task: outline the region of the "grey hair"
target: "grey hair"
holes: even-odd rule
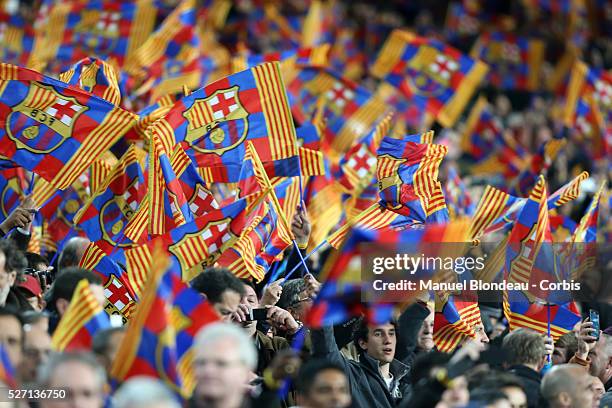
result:
[[[576,391],[576,379],[573,371],[579,370],[587,375],[587,373],[584,368],[576,364],[560,364],[553,367],[542,379],[540,390],[543,398],[550,403],[556,400],[557,396],[562,392],[567,392],[571,394]]]
[[[277,301],[277,306],[284,309],[287,309],[299,303],[300,298],[300,294],[306,287],[304,278],[298,278],[286,281],[282,286],[282,291],[281,296],[278,302]]]
[[[60,253],[58,260],[58,274],[60,274],[67,268],[73,266],[79,266],[80,261],[83,253],[85,249],[90,243],[89,239],[82,237],[74,237],[69,239]]]
[[[508,353],[509,361],[512,365],[534,364],[538,364],[541,360],[545,353],[545,345],[544,340],[540,334],[528,329],[521,328],[511,332],[503,339],[502,348]]]
[[[207,325],[200,330],[197,334],[194,341],[194,348],[205,348],[221,341],[224,342],[233,341],[236,345],[236,351],[239,353],[241,362],[246,365],[249,369],[254,370],[257,365],[257,355],[255,347],[252,340],[243,329],[239,328],[237,325],[223,322],[218,322]]]
[[[113,407],[118,408],[146,408],[152,404],[157,403],[163,403],[166,408],[182,408],[172,393],[162,382],[152,377],[140,376],[136,376],[124,382],[114,395],[113,400]]]
[[[64,364],[74,362],[80,363],[91,368],[94,372],[97,379],[101,391],[106,383],[106,374],[105,370],[95,357],[94,355],[88,352],[65,352],[63,353],[56,353],[52,354],[46,363],[39,367],[37,382],[40,387],[47,387],[51,384],[54,374],[58,367]]]

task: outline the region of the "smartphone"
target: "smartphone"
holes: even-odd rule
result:
[[[600,332],[600,323],[599,314],[596,310],[590,309],[589,314],[589,319],[593,324],[593,328],[595,331],[594,338],[595,336],[597,340],[599,340]]]
[[[249,321],[261,320],[265,320],[267,319],[268,309],[264,308],[256,308],[250,310],[248,318]]]

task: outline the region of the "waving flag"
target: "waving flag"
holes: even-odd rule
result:
[[[25,177],[21,168],[9,168],[11,169],[0,170],[0,220],[4,221],[13,210],[19,205],[23,198],[26,187]]]
[[[509,89],[531,91],[539,90],[542,84],[541,69],[543,63],[545,47],[542,40],[520,37],[514,34],[500,32],[482,33],[471,53],[472,57],[480,59],[490,65],[491,69],[488,78],[492,86],[501,89]]]
[[[59,78],[62,81],[91,93],[117,106],[121,105],[121,93],[119,88],[117,71],[114,67],[103,61],[96,58],[87,57],[77,63],[67,71],[62,73]]]
[[[52,346],[57,352],[80,350],[87,350],[91,349],[93,337],[100,330],[110,327],[110,321],[108,316],[98,302],[90,288],[88,280],[84,279],[78,283],[68,308],[62,317],[52,337]]]
[[[0,67],[0,114],[7,125],[0,134],[0,153],[44,178],[57,188],[63,190],[72,184],[79,175],[83,173],[100,154],[107,150],[135,124],[134,115],[98,97],[71,87],[33,71],[2,63]]]
[[[137,49],[146,39],[152,31],[155,23],[156,10],[151,2],[111,0],[94,0],[89,2],[71,1],[56,3],[49,3],[39,11],[39,22],[33,51],[28,65],[56,73],[62,72],[78,61],[93,55],[106,60],[112,59],[121,67],[131,62]]]
[[[195,336],[202,327],[220,319],[210,304],[203,299],[201,295],[181,281],[180,267],[173,262],[168,269],[168,261],[163,254],[155,253],[155,261],[151,266],[151,273],[136,313],[127,330],[125,340],[120,345],[110,373],[111,380],[115,385],[135,376],[149,376],[159,378],[175,393],[185,399],[190,399],[195,385],[192,363],[193,359],[191,347]]]
[[[417,143],[410,141],[409,137],[402,140],[386,137],[382,141],[378,151],[377,177],[379,181],[381,205],[410,219],[414,223],[439,222],[448,221],[448,212],[440,183],[437,179],[439,166],[447,152],[447,148],[441,145]]]
[[[356,30],[348,27],[341,27],[336,36],[336,40],[330,52],[330,64],[333,69],[344,77],[355,81],[360,79],[367,70],[367,56],[361,48],[356,39],[357,35]]]
[[[10,360],[9,356],[4,346],[0,344],[0,381],[3,385],[7,386],[12,389],[17,389],[18,386],[15,369],[13,364]]]
[[[515,194],[522,195],[527,195],[527,191],[535,185],[539,175],[547,171],[559,152],[566,145],[566,139],[562,137],[553,137],[553,138],[540,145],[537,152],[531,157],[531,159],[525,168],[523,168],[521,172],[511,183],[513,187],[511,191]]]
[[[175,142],[181,144],[195,163],[203,170],[205,180],[219,182],[237,182],[245,151],[245,140],[254,143],[269,176],[299,176],[299,159],[295,131],[279,70],[278,63],[267,63],[230,76],[214,82],[182,99],[174,105],[166,116],[155,123],[152,130],[165,138],[174,136]]]
[[[478,301],[476,293],[467,291],[468,293],[464,292],[457,296],[446,294],[440,298],[436,293],[435,302],[435,309],[433,335],[433,340],[438,351],[446,353],[452,353],[458,345],[463,343],[469,339],[476,339],[475,326],[482,324]]]
[[[31,53],[34,41],[34,31],[32,26],[26,22],[18,9],[16,14],[9,14],[4,10],[0,10],[0,60],[8,63],[25,66]],[[8,7],[4,3],[3,8]]]
[[[399,30],[394,30],[385,43],[371,69],[373,75],[390,83],[402,91],[410,101],[418,106],[421,112],[429,112],[445,127],[453,126],[477,87],[487,72],[487,66],[480,61],[471,59],[453,48],[436,40],[415,36],[414,34]]]
[[[317,104],[323,103],[326,125],[323,131],[323,139],[330,147],[333,155],[332,162],[347,151],[353,145],[354,141],[368,134],[385,115],[388,109],[382,100],[374,96],[366,89],[347,79],[341,77],[336,73],[325,69],[307,68],[302,68],[287,88],[290,99],[292,112],[297,120],[303,123],[310,120],[311,115],[317,110]]]
[[[475,208],[468,191],[465,185],[459,175],[455,166],[448,167],[446,182],[444,187],[444,191],[449,212],[450,219],[465,216],[472,216],[474,212]]]
[[[125,325],[135,309],[136,303],[136,296],[132,288],[131,275],[115,262],[107,253],[111,251],[107,248],[101,249],[104,243],[97,243],[91,242],[85,252],[81,260],[79,266],[97,274],[102,278],[104,287],[104,293],[107,300],[104,309],[109,316],[114,315],[121,315]]]
[[[94,192],[72,221],[80,226],[91,241],[105,240],[109,245],[123,247],[131,245],[130,239],[125,239],[124,229],[137,209],[146,192],[146,184],[139,161],[144,155],[144,151],[140,152],[140,159],[136,146],[132,145],[110,173],[98,191]]]
[[[325,67],[328,63],[328,55],[330,47],[327,43],[317,47],[301,48],[291,50],[258,54],[252,54],[246,51],[232,59],[233,72],[237,72],[251,68],[266,62],[280,62],[281,70],[285,79],[290,78],[294,75],[293,72],[298,66]]]

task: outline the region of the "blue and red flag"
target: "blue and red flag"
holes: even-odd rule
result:
[[[438,351],[446,353],[452,353],[458,345],[462,344],[467,340],[476,338],[476,326],[482,324],[480,312],[478,304],[478,298],[476,292],[464,291],[460,295],[455,295],[445,294],[441,297],[436,294],[435,301],[435,309],[433,333],[433,341]]]
[[[434,39],[419,37],[411,33],[395,29],[388,38],[371,68],[372,75],[384,80],[401,90],[412,103],[418,106],[420,111],[430,113],[445,127],[452,127],[489,69],[480,61],[466,56],[450,46]]]
[[[121,344],[110,372],[111,382],[116,385],[134,376],[144,376],[155,377],[162,381],[175,393],[186,400],[190,398],[195,385],[192,363],[192,353],[191,349],[195,336],[200,329],[206,325],[219,320],[219,316],[209,303],[198,293],[181,280],[180,266],[174,261],[169,262],[163,253],[155,253],[155,261],[151,266],[151,273],[140,301],[136,314],[128,327],[125,340]]]
[[[444,190],[450,219],[453,219],[464,216],[472,216],[475,210],[475,206],[464,183],[459,175],[457,169],[453,166],[448,166],[447,171],[446,183],[444,186]]]
[[[119,86],[117,70],[111,65],[97,58],[88,57],[79,61],[68,70],[59,75],[59,79],[64,82],[75,87],[80,88],[117,106],[121,105],[122,96]]]
[[[8,216],[20,203],[24,197],[24,192],[27,191],[27,183],[23,169],[23,168],[17,167],[1,170],[0,171],[0,222],[4,221]]]
[[[104,310],[90,288],[89,283],[86,279],[82,279],[77,285],[67,310],[66,310],[52,336],[52,346],[55,351],[61,352],[65,351],[90,350],[92,345],[93,338],[98,331],[111,327],[109,316]]]
[[[37,174],[59,189],[65,189],[71,185],[79,175],[83,174],[95,159],[107,150],[135,124],[135,115],[111,104],[105,100],[56,80],[45,77],[37,72],[2,63],[0,67],[0,116],[7,124],[0,134],[0,153],[25,168]]]
[[[5,348],[4,345],[0,345],[0,382],[4,385],[12,389],[17,389],[18,385],[17,381],[15,368],[13,364],[10,360],[8,353]]]
[[[499,31],[482,33],[471,52],[472,57],[481,59],[491,67],[488,79],[489,83],[494,87],[505,90],[515,90],[534,91],[540,89],[542,85],[541,68],[543,64],[545,47],[544,41],[538,39],[523,37],[514,34]]]
[[[443,192],[438,177],[439,166],[447,152],[447,148],[441,145],[412,142],[410,138],[419,138],[419,135],[406,136],[403,140],[387,137],[383,139],[377,152],[378,157],[377,172],[381,199],[380,203],[383,207],[400,214],[416,223],[437,222],[443,222],[448,220],[448,213]]]
[[[15,13],[11,14],[5,11],[6,4],[0,12],[0,60],[4,62],[22,66],[26,66],[31,53],[34,41],[34,30],[31,24],[28,23],[19,10]]]
[[[266,63],[261,65],[216,81],[180,100],[172,107],[167,115],[154,124],[152,131],[166,137],[171,137],[184,148],[192,159],[202,171],[204,180],[219,182],[238,182],[247,140],[254,143],[269,176],[298,176],[300,170],[295,130],[279,69],[278,63]]]

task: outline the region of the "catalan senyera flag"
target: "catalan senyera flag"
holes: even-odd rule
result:
[[[267,171],[270,176],[298,176],[300,170],[297,144],[295,130],[279,69],[278,63],[266,63],[216,81],[180,100],[171,108],[168,114],[154,124],[152,131],[164,135],[174,136],[174,140],[184,148],[192,159],[202,171],[205,181],[226,182],[237,182],[246,148],[245,144],[247,140],[253,143]]]
[[[323,108],[326,125],[323,130],[323,139],[330,148],[333,163],[352,146],[355,141],[368,134],[375,126],[377,122],[384,118],[389,109],[382,100],[363,87],[354,82],[342,77],[331,70],[306,67],[301,68],[293,80],[288,84],[287,88],[294,117],[301,123],[308,122],[316,111],[319,104],[323,103]]]
[[[458,296],[447,294],[440,296],[436,293],[435,300],[435,312],[434,317],[433,340],[438,351],[446,353],[452,353],[458,345],[463,343],[468,340],[476,338],[475,327],[482,323],[477,297],[475,293],[468,291],[469,293],[463,292]]]
[[[83,279],[78,283],[67,310],[61,319],[52,337],[52,347],[59,352],[65,351],[90,350],[91,348],[93,337],[98,331],[110,327],[110,321],[108,316],[91,290],[87,280]]]
[[[132,144],[129,149],[107,176],[105,180],[98,190],[92,193],[88,200],[75,216],[73,222],[80,225],[89,239],[94,242],[104,240],[111,246],[126,247],[132,244],[131,240],[125,237],[124,229],[136,211],[146,192],[147,184],[140,163],[144,158],[145,152]]]
[[[74,63],[92,55],[105,60],[114,60],[119,67],[123,67],[131,63],[139,46],[143,44],[154,28],[157,11],[152,2],[111,0],[95,0],[87,2],[71,1],[56,3],[48,2],[39,11],[34,48],[27,66],[56,73],[65,71]]]
[[[97,157],[107,150],[135,124],[135,115],[93,95],[42,75],[34,71],[2,63],[0,67],[0,115],[7,124],[0,136],[0,153],[27,169],[39,175],[58,189],[66,189],[86,170]]]
[[[485,32],[480,36],[471,52],[472,57],[480,59],[490,65],[490,72],[488,78],[491,85],[497,88],[507,90],[511,89],[515,90],[536,91],[542,86],[541,69],[543,63],[545,47],[544,41],[538,39],[522,37],[514,34],[502,32]]]
[[[412,103],[418,105],[421,112],[429,112],[445,127],[453,126],[477,87],[478,87],[489,69],[483,62],[468,57],[448,45],[433,39],[419,37],[411,33],[399,30],[394,30],[387,39],[376,60],[371,67],[371,72],[375,77],[385,80],[402,91]]]
[[[87,57],[79,61],[68,70],[59,75],[59,79],[75,87],[81,88],[85,91],[93,94],[109,102],[114,105],[119,106],[122,98],[118,80],[118,74],[115,67],[106,62],[96,58]]]
[[[153,33],[137,51],[138,69],[137,75],[143,78],[143,84],[135,92],[140,95],[150,91],[150,100],[155,101],[161,97],[170,94],[180,92],[185,85],[188,89],[196,89],[208,81],[208,77],[215,69],[213,59],[202,54],[203,43],[200,31],[202,27],[198,23],[197,0],[183,0],[163,22],[159,28]]]
[[[447,152],[447,147],[440,145],[411,142],[409,136],[402,140],[384,137],[377,152],[378,157],[377,170],[381,200],[381,205],[410,219],[415,223],[438,222],[448,221],[448,212],[440,182],[437,179],[439,166]]]
[[[109,316],[114,315],[120,315],[125,325],[135,310],[137,298],[132,288],[131,275],[107,254],[113,250],[103,242],[97,243],[91,242],[84,253],[81,259],[79,266],[97,274],[102,278],[104,289],[104,293],[107,301],[103,308]]]
[[[176,263],[170,263],[163,253],[155,253],[155,261],[151,266],[151,272],[136,313],[128,327],[125,340],[120,346],[110,372],[111,382],[116,385],[134,376],[150,376],[160,379],[175,393],[186,400],[190,398],[195,385],[193,370],[193,353],[191,349],[195,335],[205,325],[219,320],[219,316],[209,303],[204,300],[201,295],[182,282],[180,268]]]

